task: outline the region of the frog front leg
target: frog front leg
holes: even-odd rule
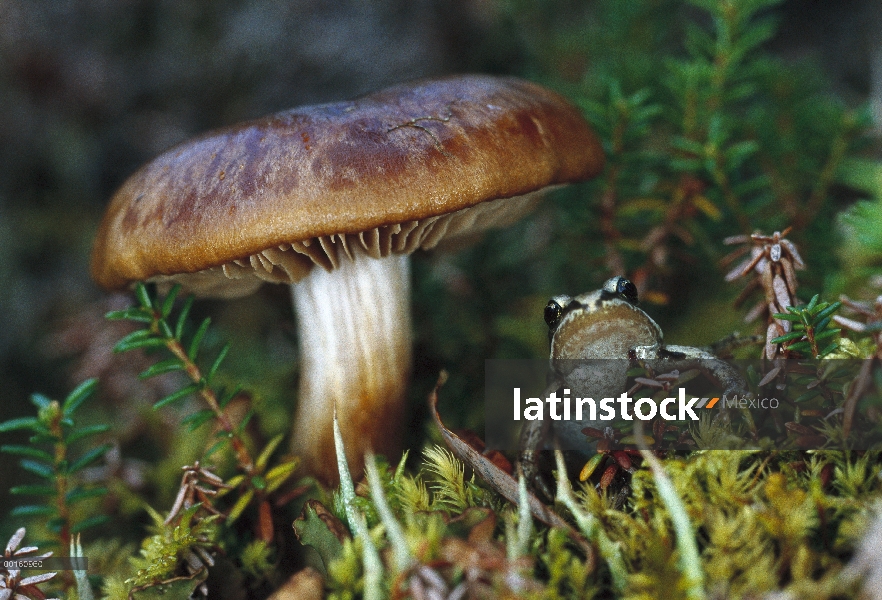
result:
[[[749,390],[746,382],[739,371],[727,361],[718,358],[709,352],[701,349],[687,346],[667,345],[659,348],[654,357],[650,351],[642,351],[638,348],[635,352],[640,363],[658,373],[670,372],[674,370],[683,371],[691,369],[699,369],[720,386],[724,395],[729,398],[736,397],[742,398],[749,396]],[[752,429],[753,423],[748,412],[746,417]],[[720,403],[720,410],[725,411],[726,404]]]
[[[524,477],[528,485],[539,491],[549,500],[555,498],[541,472],[538,461],[540,452],[548,439],[550,432],[549,422],[543,419],[526,422],[521,431],[519,441],[519,456],[516,467]]]

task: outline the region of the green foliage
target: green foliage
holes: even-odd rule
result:
[[[147,598],[186,591],[188,597],[206,578],[208,566],[214,563],[209,556],[218,550],[217,538],[219,533],[218,517],[214,515],[204,516],[201,506],[197,504],[164,521],[158,513],[148,509],[154,522],[153,527],[154,533],[142,541],[140,555],[129,557],[130,567],[134,572],[129,578],[115,577],[107,579],[104,590],[108,600],[129,598],[131,593],[138,591],[138,598]]]
[[[300,517],[294,521],[293,526],[295,533],[302,544],[311,547],[317,551],[326,569],[334,559],[341,555],[343,544],[341,537],[342,523],[337,519],[328,513],[326,509],[318,503],[307,503]]]
[[[395,498],[413,489],[413,483],[397,469],[378,469],[373,457],[369,457],[366,466],[370,497],[359,503],[345,490],[342,495],[344,503],[350,507],[347,517],[352,535],[340,535],[341,522],[319,516],[318,507],[307,507],[304,515],[294,526],[301,531],[301,540],[318,548],[327,567],[329,598],[379,598],[397,594],[414,595],[427,592],[444,597],[449,594],[476,594],[480,597],[526,591],[538,592],[542,587],[529,573],[530,558],[506,557],[506,541],[495,537],[497,517],[490,509],[478,506],[478,498],[485,500],[490,493],[471,482],[472,492],[463,491],[470,487],[463,482],[464,465],[446,450],[435,447],[426,450],[422,476],[430,473],[435,481],[428,511],[416,511],[405,502],[397,502]],[[379,515],[379,523],[368,529],[362,510]],[[527,545],[538,539],[528,530],[522,529],[515,536],[527,534]],[[584,585],[584,578],[574,585],[566,575],[559,585],[564,586]],[[340,488],[348,489],[344,481]]]
[[[114,352],[125,352],[137,349],[164,349],[170,357],[156,363],[140,374],[143,379],[174,371],[182,371],[191,382],[154,403],[154,409],[160,409],[192,395],[198,396],[207,407],[185,417],[181,423],[193,431],[210,422],[216,425],[218,441],[205,452],[206,460],[224,447],[231,446],[240,473],[228,482],[229,486],[242,488],[241,494],[226,517],[230,523],[236,520],[249,505],[266,503],[266,496],[276,491],[293,475],[298,463],[293,457],[288,457],[278,464],[270,466],[270,459],[284,437],[280,434],[268,442],[255,461],[250,450],[245,429],[255,412],[251,409],[235,424],[225,410],[240,391],[238,388],[220,393],[213,389],[213,383],[218,371],[230,348],[229,344],[224,346],[205,371],[199,366],[202,344],[209,329],[211,319],[205,318],[194,331],[188,320],[194,297],[187,298],[173,320],[172,316],[180,286],[174,286],[165,297],[158,296],[145,285],[139,282],[134,290],[138,305],[128,309],[107,314],[108,319],[123,319],[145,324],[143,328],[130,333],[116,344]]]
[[[192,394],[202,399],[208,407],[181,419],[181,426],[190,432],[211,421],[218,431],[218,442],[204,452],[207,458],[228,447],[232,449],[239,473],[225,481],[198,464],[186,468],[175,505],[165,519],[147,506],[154,521],[153,534],[142,541],[140,556],[126,557],[115,544],[91,546],[90,561],[116,565],[103,583],[108,598],[184,597],[203,586],[210,566],[214,564],[213,554],[221,548],[220,537],[233,532],[234,524],[251,507],[258,508],[253,537],[236,548],[242,569],[257,584],[270,580],[276,566],[271,561],[276,546],[269,544],[274,528],[269,498],[291,479],[298,465],[296,458],[275,456],[284,436],[276,436],[260,447],[254,460],[244,431],[252,412],[234,423],[225,409],[238,391],[218,395],[211,386],[229,347],[227,345],[204,372],[199,365],[201,345],[210,327],[207,319],[193,330],[187,318],[194,299],[186,299],[172,321],[178,288],[161,297],[142,284],[136,287],[137,306],[107,315],[112,319],[127,319],[145,326],[129,334],[114,347],[118,353],[138,349],[166,351],[169,357],[146,369],[140,377],[148,378],[175,371],[183,372],[191,383],[155,402],[154,409],[164,408]],[[22,467],[46,483],[12,487],[12,493],[42,496],[43,503],[17,507],[12,517],[30,517],[43,523],[65,549],[78,532],[107,521],[108,517],[99,514],[93,501],[107,494],[107,488],[79,482],[80,473],[103,456],[112,445],[104,444],[75,451],[87,438],[110,431],[110,425],[78,426],[74,415],[96,389],[97,380],[85,381],[59,403],[36,393],[31,399],[38,411],[37,417],[24,417],[0,423],[0,432],[23,430],[32,432],[29,445],[3,445],[0,451],[22,457]],[[89,585],[84,577],[77,581],[84,593]]]
[[[854,288],[865,285],[867,280],[876,275],[882,262],[882,228],[878,227],[882,219],[882,165],[874,161],[863,159],[852,159],[844,162],[838,174],[839,181],[867,194],[869,199],[857,202],[838,216],[838,227],[842,234],[843,243],[837,251],[844,269],[833,277],[835,285],[849,294],[854,294]]]
[[[181,286],[174,286],[164,298],[155,296],[146,285],[139,283],[134,291],[139,305],[128,309],[109,313],[106,318],[113,320],[128,320],[147,325],[142,329],[132,332],[117,343],[114,348],[114,352],[125,352],[137,349],[164,348],[172,355],[147,369],[140,376],[145,379],[173,371],[184,371],[192,381],[190,385],[175,391],[156,402],[153,408],[158,409],[194,394],[201,394],[211,408],[187,416],[191,432],[215,417],[220,418],[220,412],[232,399],[238,390],[215,399],[211,387],[213,379],[229,350],[229,345],[224,347],[204,374],[199,369],[196,362],[206,333],[210,325],[210,318],[205,318],[191,335],[188,331],[188,318],[193,302],[193,297],[186,299],[175,319],[171,320],[176,298]]]
[[[471,503],[455,516],[446,501],[435,502],[435,511],[414,511],[403,504],[364,534],[348,537],[330,553],[326,582],[332,599],[366,597],[365,547],[379,548],[382,561],[380,587],[387,594],[415,594],[416,588],[452,592],[464,588],[482,598],[514,593],[510,585],[517,583],[518,597],[536,598],[615,597],[631,598],[684,597],[697,588],[691,583],[680,558],[683,552],[676,538],[684,535],[696,548],[691,569],[701,574],[708,595],[731,597],[757,597],[775,590],[813,598],[830,598],[853,592],[840,575],[863,530],[859,524],[871,519],[882,485],[871,465],[879,464],[878,452],[858,457],[835,452],[769,454],[749,451],[697,452],[686,459],[674,458],[659,461],[660,472],[639,467],[633,474],[630,504],[624,511],[610,507],[590,485],[573,496],[561,478],[564,491],[557,499],[569,509],[584,534],[594,542],[596,557],[591,561],[571,545],[565,532],[540,526],[529,535],[527,555],[517,558],[502,554],[517,534],[514,527],[498,527],[492,513]],[[457,489],[462,466],[457,459],[430,451],[418,477],[431,473],[443,490]],[[393,470],[386,469],[371,475],[371,497],[365,498],[371,511],[380,512],[377,489],[399,494],[404,478],[396,484]],[[312,535],[338,539],[327,520],[311,518]],[[389,517],[401,528],[405,547],[399,552],[396,548]],[[660,490],[662,479],[671,491]],[[405,563],[407,577],[399,575]],[[395,554],[407,556],[403,564]]]
[[[762,453],[732,452],[695,453],[687,460],[666,460],[663,465],[699,536],[701,570],[707,577],[709,594],[743,598],[777,589],[788,590],[800,597],[827,598],[844,592],[836,587],[836,577],[843,564],[843,554],[818,551],[835,543],[838,548],[854,547],[856,532],[847,533],[840,527],[860,512],[867,514],[872,504],[858,504],[839,487],[847,472],[853,473],[858,465],[879,459],[877,455],[861,459],[849,458],[837,453],[818,454],[806,464],[793,455],[764,459]],[[683,582],[671,581],[674,524],[664,504],[658,501],[657,477],[643,468],[634,474],[632,485],[634,492],[632,510],[625,513],[608,510],[597,516],[608,524],[604,527],[625,552],[629,571],[627,597],[660,597],[681,586]],[[855,474],[854,478],[880,492],[880,483]],[[822,474],[833,470],[837,469],[833,484],[825,484]]]
[[[433,508],[440,510],[446,509],[453,513],[460,513],[470,506],[476,506],[478,488],[474,485],[474,477],[468,483],[465,479],[464,467],[461,461],[457,460],[450,451],[439,446],[435,446],[426,450],[424,454],[426,470],[433,475],[434,482],[430,487],[433,493]]]
[[[567,544],[568,538],[564,532],[552,529],[547,532],[544,543],[540,543],[537,549],[537,555],[539,562],[538,570],[546,572],[548,576],[548,581],[542,597],[551,600],[574,598],[588,598],[598,597],[601,587],[597,582],[585,560]]]
[[[810,356],[814,358],[824,357],[838,348],[840,344],[836,341],[842,329],[830,327],[834,313],[841,307],[842,303],[838,301],[833,303],[819,301],[819,295],[815,295],[807,305],[799,307],[786,307],[787,313],[778,313],[771,315],[777,319],[792,322],[792,331],[786,334],[773,339],[770,343],[783,344],[787,351]]]
[[[276,568],[274,561],[274,549],[262,540],[254,540],[246,546],[240,555],[240,559],[243,571],[257,581],[260,581],[269,577],[273,574]]]
[[[629,274],[649,302],[684,306],[688,289],[669,280],[703,282],[720,280],[715,262],[721,255],[722,238],[738,233],[781,230],[792,224],[794,239],[814,268],[809,277],[816,288],[836,264],[828,222],[833,216],[834,185],[842,165],[866,145],[869,114],[866,108],[848,109],[827,92],[827,84],[811,64],[786,62],[771,55],[763,45],[776,33],[775,11],[780,0],[733,0],[682,2],[660,0],[625,2],[602,0],[578,7],[569,2],[505,1],[511,30],[530,51],[530,72],[573,98],[595,127],[607,152],[608,167],[602,176],[560,206],[554,246],[549,248],[544,279],[556,286],[543,293],[592,289],[607,276]]]
[[[852,245],[844,248],[843,252],[853,266],[877,268],[879,259],[882,254],[882,232],[877,224],[882,220],[882,200],[877,200],[871,201],[863,201],[858,203],[848,211],[841,216],[841,222],[849,231],[848,239],[852,241]],[[877,198],[882,199],[882,193]]]
[[[210,321],[206,318],[195,328],[188,322],[193,298],[186,298],[177,313],[174,306],[180,287],[174,286],[165,297],[140,284],[134,289],[138,305],[109,314],[107,318],[131,320],[144,325],[115,344],[114,351],[121,352],[142,349],[164,351],[167,356],[144,371],[140,377],[148,378],[175,371],[183,372],[191,382],[156,402],[154,410],[180,402],[188,396],[197,396],[208,407],[182,418],[181,423],[191,432],[211,422],[216,430],[218,440],[205,451],[204,460],[229,447],[234,457],[237,473],[225,481],[199,464],[187,467],[175,505],[164,521],[153,511],[156,533],[142,543],[141,556],[130,559],[135,573],[124,581],[114,580],[107,583],[114,591],[140,589],[139,595],[168,593],[170,586],[186,589],[202,588],[209,567],[214,564],[211,556],[219,547],[219,536],[230,533],[248,509],[256,509],[256,516],[250,512],[253,538],[243,542],[237,552],[242,569],[256,585],[270,579],[274,566],[270,560],[277,548],[271,543],[275,527],[269,498],[280,491],[297,469],[298,461],[293,456],[276,457],[276,453],[285,436],[274,436],[254,453],[245,430],[254,413],[249,404],[247,412],[236,422],[227,411],[230,402],[240,394],[238,389],[225,392],[215,391],[214,381],[231,346],[226,345],[205,369],[200,366],[203,342],[209,331]]]
[[[73,535],[107,521],[108,517],[94,512],[96,508],[93,503],[88,503],[93,512],[86,517],[78,507],[90,499],[101,497],[107,493],[107,488],[83,483],[79,478],[83,470],[98,461],[111,447],[110,443],[74,450],[83,440],[107,432],[111,426],[102,424],[98,425],[78,426],[74,419],[77,410],[95,391],[98,381],[91,379],[79,385],[60,403],[39,394],[33,394],[31,400],[37,410],[37,417],[24,417],[0,423],[0,433],[23,429],[32,433],[27,446],[8,444],[0,446],[0,452],[23,457],[20,463],[22,468],[42,480],[41,484],[13,486],[10,490],[12,494],[40,497],[39,503],[19,506],[13,509],[11,516],[38,519],[45,523],[47,529],[54,537],[54,543],[65,549],[69,546]]]

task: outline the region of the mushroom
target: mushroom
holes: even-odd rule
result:
[[[365,449],[389,454],[397,450],[410,363],[409,253],[490,227],[506,225],[532,209],[541,194],[556,185],[588,179],[601,171],[604,153],[579,111],[558,94],[519,79],[473,75],[421,81],[392,87],[352,101],[297,108],[216,131],[170,149],[134,173],[114,195],[98,231],[92,255],[92,276],[103,287],[119,290],[136,281],[177,282],[198,295],[233,297],[250,293],[265,281],[291,284],[298,324],[301,364],[299,401],[291,443],[309,470],[328,483],[338,478],[333,458],[332,415],[336,406],[351,468],[359,473]]]

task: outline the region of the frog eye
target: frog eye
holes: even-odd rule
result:
[[[619,278],[616,287],[617,293],[633,304],[638,304],[638,291],[634,283],[627,279],[623,278]]]
[[[601,291],[621,297],[630,303],[636,305],[638,304],[638,291],[635,285],[629,280],[620,276],[607,280]]]
[[[544,319],[550,330],[553,331],[556,329],[560,322],[564,312],[564,308],[569,304],[572,298],[568,296],[563,295],[561,296],[556,296],[549,300],[544,310]]]

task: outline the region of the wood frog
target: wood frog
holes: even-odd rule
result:
[[[630,367],[639,364],[658,374],[699,368],[728,395],[744,396],[747,392],[747,386],[740,374],[731,364],[719,359],[706,349],[664,344],[662,329],[638,305],[637,287],[625,277],[613,277],[605,282],[601,289],[576,296],[554,296],[545,307],[544,318],[549,328],[551,369],[552,377],[547,392],[568,389],[573,397],[585,394],[596,399],[618,397],[627,390],[627,373]],[[592,450],[581,430],[586,427],[605,428],[609,421],[551,419],[527,421],[522,431],[520,441],[520,464],[527,479],[544,488],[544,484],[537,476],[536,452],[545,444],[550,428],[562,445],[581,449],[586,457]]]

